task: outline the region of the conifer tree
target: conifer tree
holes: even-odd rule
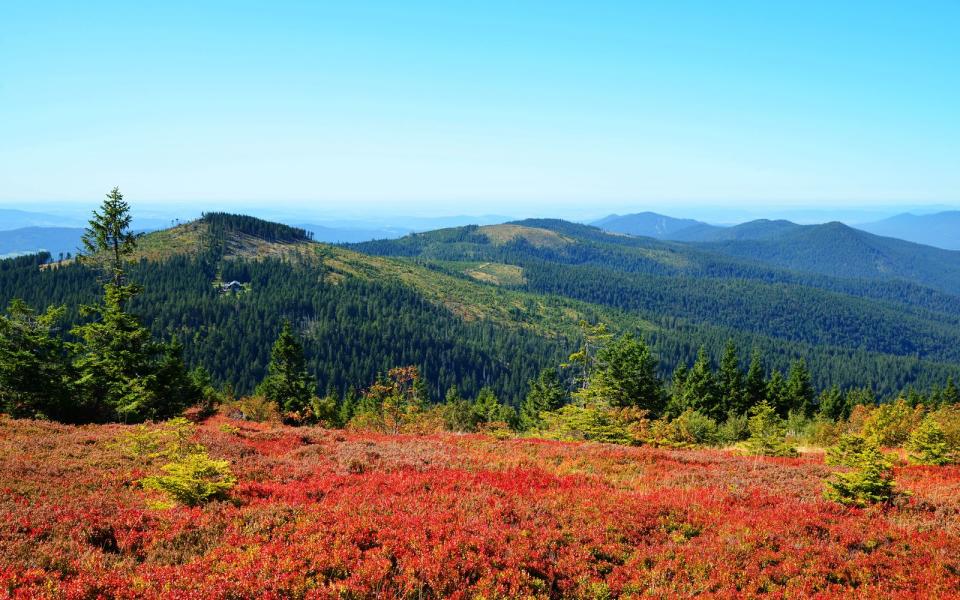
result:
[[[767,386],[760,352],[755,348],[751,355],[751,359],[744,385],[745,404],[748,409],[766,400],[767,398]]]
[[[73,346],[76,357],[73,365],[79,375],[76,385],[90,409],[85,420],[111,420],[134,421],[163,418],[174,415],[191,403],[199,400],[199,391],[192,384],[183,365],[179,347],[175,343],[171,346],[156,342],[137,317],[126,310],[126,305],[141,289],[126,280],[126,264],[136,247],[136,237],[129,229],[132,218],[127,204],[115,187],[107,196],[99,212],[95,211],[82,240],[87,253],[86,258],[99,263],[107,275],[102,303],[81,307],[81,315],[87,317],[88,321],[73,328],[72,333],[82,341]]]
[[[663,395],[662,384],[656,373],[656,361],[646,343],[627,333],[606,345],[597,353],[596,366],[589,380],[589,385],[582,396],[586,399],[614,408],[634,407],[648,410],[658,414],[663,410]]]
[[[71,401],[71,383],[73,379],[66,347],[54,331],[66,310],[62,307],[50,307],[40,315],[21,300],[15,300],[10,303],[6,315],[0,315],[0,411],[21,418],[50,418],[60,420],[73,420],[76,416],[76,408]]]
[[[940,404],[945,405],[950,405],[960,403],[960,392],[955,384],[952,376],[949,376],[945,386],[940,395]]]
[[[309,406],[316,389],[316,381],[307,371],[303,347],[295,335],[289,320],[285,320],[280,333],[273,346],[267,375],[256,390],[258,394],[277,404],[286,413],[301,412]]]
[[[710,359],[704,347],[699,348],[697,360],[687,374],[683,387],[682,408],[695,410],[715,419],[722,419],[725,415],[720,409],[716,379],[711,367]]]
[[[807,368],[805,360],[802,359],[792,362],[786,384],[787,404],[787,410],[799,411],[806,416],[810,416],[813,411],[815,394],[812,383],[811,376]]]
[[[743,374],[740,368],[736,346],[733,340],[728,340],[723,353],[717,378],[718,388],[721,406],[716,411],[725,414],[731,411],[737,414],[742,414],[747,408],[744,389]]]
[[[766,390],[766,402],[772,406],[779,416],[786,417],[791,407],[790,398],[786,388],[786,382],[782,373],[778,370],[774,370],[771,375],[767,383]]]
[[[519,429],[526,431],[539,428],[543,423],[541,413],[547,411],[554,411],[564,404],[567,396],[566,390],[562,384],[556,370],[548,368],[542,371],[536,380],[531,380],[529,391],[521,404],[519,414]]]
[[[822,392],[819,398],[819,414],[824,418],[835,421],[846,419],[849,415],[849,408],[843,394],[837,385],[834,386]]]

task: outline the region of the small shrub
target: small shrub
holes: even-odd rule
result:
[[[749,417],[745,414],[738,414],[731,412],[725,422],[717,428],[717,441],[722,444],[733,444],[748,439],[750,435],[749,424]]]
[[[637,444],[640,440],[634,435],[634,423],[627,419],[622,411],[591,405],[583,406],[571,404],[554,411],[545,411],[541,413],[543,424],[540,434],[543,438],[565,440],[582,440],[629,445]]]
[[[896,494],[891,467],[893,463],[882,452],[877,438],[854,434],[849,434],[842,437],[836,447],[829,449],[826,459],[828,464],[849,467],[849,471],[835,473],[833,479],[827,482],[826,497],[842,504],[862,507],[878,503],[890,503]]]
[[[883,404],[874,409],[863,425],[861,433],[868,437],[875,438],[881,446],[893,447],[901,445],[907,441],[911,432],[919,423],[922,417],[922,407],[913,408],[901,397],[893,402]]]
[[[146,489],[152,489],[164,492],[174,501],[190,506],[196,506],[215,499],[224,498],[237,481],[230,468],[228,461],[211,459],[206,452],[194,452],[163,466],[162,470],[167,474],[147,477],[142,480],[142,486]]]
[[[786,442],[786,427],[772,406],[765,401],[758,404],[751,409],[752,416],[749,418],[748,425],[750,436],[745,444],[747,452],[754,455],[786,457],[792,457],[797,455],[796,449]]]
[[[673,420],[661,419],[652,424],[648,443],[655,445],[674,447],[686,447],[712,444],[716,442],[718,429],[714,420],[698,411],[688,408]]]
[[[232,418],[247,420],[258,422],[276,422],[280,421],[280,413],[278,405],[263,396],[247,396],[232,401],[224,402],[223,407],[226,415]]]
[[[118,439],[115,446],[119,448],[124,455],[134,459],[147,462],[160,458],[165,458],[169,459],[182,456],[190,452],[195,446],[191,441],[195,427],[191,422],[184,418],[178,417],[157,425],[137,425],[128,433]]]
[[[909,459],[916,464],[933,465],[943,465],[951,463],[955,460],[954,454],[947,440],[945,433],[937,421],[928,415],[911,434],[906,446],[910,453]]]
[[[938,424],[944,435],[950,449],[954,452],[960,451],[960,405],[951,404],[945,405],[930,413],[929,417]]]

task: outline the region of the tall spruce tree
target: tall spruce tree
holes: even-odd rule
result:
[[[804,360],[800,359],[792,362],[786,384],[786,389],[788,398],[789,410],[797,411],[806,416],[811,416],[814,408],[815,391],[812,382],[811,376]]]
[[[86,259],[99,264],[106,273],[103,300],[98,304],[81,307],[81,313],[88,321],[73,328],[72,333],[82,341],[73,346],[75,354],[74,366],[78,375],[76,385],[89,411],[83,420],[101,421],[118,419],[125,422],[167,418],[178,413],[191,403],[200,400],[200,393],[183,367],[179,347],[156,342],[137,317],[126,310],[127,303],[140,292],[139,287],[127,281],[126,265],[136,247],[136,237],[129,229],[132,218],[127,204],[115,187],[107,196],[99,212],[95,211],[83,238]]]
[[[592,400],[616,408],[636,407],[648,410],[655,414],[662,412],[664,405],[663,385],[656,373],[656,361],[646,343],[630,334],[625,334],[605,346],[597,353],[596,366],[590,378],[586,396]]]
[[[267,375],[257,388],[257,393],[274,402],[286,413],[303,412],[310,404],[312,398],[316,391],[316,381],[306,370],[306,362],[302,345],[295,335],[289,320],[285,320],[280,333],[273,346]]]
[[[767,400],[767,388],[764,369],[760,352],[755,348],[751,355],[751,359],[744,385],[744,398],[747,409],[751,408]]]
[[[720,412],[727,413],[732,411],[737,414],[743,414],[747,409],[745,397],[743,374],[740,368],[737,349],[734,340],[728,340],[725,347],[717,377],[718,389],[721,403]]]
[[[556,410],[566,402],[567,393],[555,369],[549,368],[542,371],[536,379],[530,381],[530,389],[520,406],[519,417],[519,428],[525,431],[539,428],[543,423],[541,412]]]
[[[78,407],[71,400],[72,394],[71,385],[73,378],[66,347],[55,331],[65,311],[64,307],[50,307],[40,315],[21,300],[15,300],[10,303],[6,315],[0,315],[0,411],[21,418],[49,418],[57,420],[75,420]]]
[[[725,415],[718,400],[718,392],[716,378],[711,366],[710,358],[705,348],[701,347],[698,352],[697,360],[687,374],[683,385],[682,410],[692,409],[700,412],[715,419],[722,419]]]

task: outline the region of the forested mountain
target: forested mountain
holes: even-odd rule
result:
[[[272,343],[284,319],[290,319],[304,338],[308,367],[322,389],[364,386],[392,366],[410,364],[420,366],[432,397],[439,399],[452,384],[471,396],[488,385],[505,401],[516,404],[541,368],[559,365],[578,341],[580,320],[607,322],[613,330],[637,332],[653,346],[661,375],[667,378],[677,365],[692,363],[701,344],[717,361],[728,339],[734,340],[744,361],[754,347],[763,354],[767,368],[785,371],[793,359],[805,357],[817,387],[870,385],[886,396],[907,387],[941,385],[960,363],[960,304],[957,297],[912,283],[842,279],[772,268],[756,261],[726,257],[693,245],[608,234],[594,227],[553,220],[440,230],[345,248],[314,243],[306,231],[247,217],[212,213],[197,221],[143,236],[138,243],[138,261],[129,275],[145,289],[132,306],[157,335],[178,337],[188,363],[207,367],[218,383],[230,383],[238,393],[248,393],[263,377]],[[81,320],[76,307],[97,294],[96,272],[68,261],[39,269],[34,256],[0,262],[0,302],[19,296],[35,307],[67,303],[69,321]],[[239,292],[223,293],[220,283],[235,280],[243,285]]]
[[[954,250],[960,250],[960,211],[946,211],[938,213],[925,215],[917,215],[906,213],[894,216],[880,221],[857,225],[859,229],[879,235],[892,237],[945,249]]]
[[[807,356],[821,382],[835,380],[850,383],[886,379],[861,359],[839,358],[846,352],[876,353],[866,361],[894,359],[904,382],[921,371],[918,359],[960,363],[960,298],[910,282],[838,278],[771,267],[757,260],[731,258],[702,247],[605,233],[593,227],[554,220],[530,220],[508,225],[449,229],[408,236],[399,240],[364,243],[354,247],[361,251],[384,255],[415,258],[420,264],[469,274],[480,265],[486,271],[513,269],[511,278],[500,282],[514,289],[571,298],[621,310],[657,325],[657,329],[683,337],[697,335],[705,341],[722,334],[738,337],[740,344],[778,347]],[[678,327],[697,327],[696,334]],[[889,390],[896,386],[889,383],[879,385]]]
[[[652,237],[658,239],[677,239],[675,236],[689,230],[693,230],[704,233],[723,228],[711,225],[692,219],[682,219],[671,217],[648,211],[644,212],[624,215],[613,214],[593,222],[591,224],[606,231],[639,236]]]
[[[702,249],[733,257],[748,259],[791,270],[818,273],[837,277],[908,281],[955,294],[960,293],[960,252],[945,250],[872,234],[858,230],[838,222],[824,224],[788,227],[777,234],[760,238],[723,241],[701,245]]]

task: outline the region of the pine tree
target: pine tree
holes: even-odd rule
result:
[[[141,291],[138,286],[127,281],[125,267],[136,246],[136,237],[129,229],[132,218],[119,190],[114,188],[103,203],[100,213],[95,211],[83,238],[83,244],[88,254],[86,258],[101,261],[108,275],[104,288],[104,297],[100,304],[81,307],[81,315],[90,320],[73,328],[72,333],[82,341],[72,346],[76,358],[73,365],[78,375],[76,386],[89,409],[83,420],[110,420],[135,421],[173,416],[189,404],[200,400],[200,391],[193,385],[182,363],[181,350],[178,344],[167,345],[154,341],[149,331],[124,307]]]
[[[804,360],[800,359],[791,364],[786,384],[787,404],[787,411],[798,411],[805,416],[809,416],[813,414],[815,392],[812,383],[811,376]]]
[[[742,371],[739,365],[737,349],[733,340],[728,340],[723,353],[717,378],[721,406],[717,412],[741,414],[747,409]]]
[[[940,395],[940,403],[943,405],[950,405],[960,403],[960,392],[955,384],[952,376],[949,376],[945,386]]]
[[[884,455],[876,438],[850,434],[842,437],[836,446],[827,451],[826,464],[849,467],[849,471],[835,473],[833,479],[827,482],[826,497],[846,505],[865,506],[876,503],[889,503],[895,494],[891,460]]]
[[[530,388],[520,407],[519,416],[519,426],[521,430],[526,431],[537,429],[543,424],[541,413],[547,411],[554,411],[564,404],[567,396],[567,392],[559,378],[557,371],[553,369],[544,369],[536,380],[530,380]]]
[[[772,406],[780,417],[786,417],[791,407],[790,399],[786,387],[786,382],[782,374],[778,369],[772,372],[766,387],[766,402]]]
[[[688,373],[684,382],[684,388],[682,404],[684,410],[691,409],[716,419],[721,419],[726,416],[720,409],[716,379],[711,367],[710,359],[704,347],[700,347],[696,361]]]
[[[307,371],[303,347],[295,335],[289,320],[285,320],[280,333],[273,346],[267,375],[256,390],[258,394],[277,404],[286,413],[300,413],[310,406],[310,402],[316,390],[316,381]]]
[[[765,379],[764,369],[760,352],[754,348],[751,356],[751,360],[744,386],[745,405],[747,409],[767,400],[767,385]]]
[[[819,414],[824,418],[835,421],[845,420],[849,415],[849,408],[846,402],[843,394],[837,385],[834,386],[822,392],[819,398]]]
[[[490,388],[486,387],[481,389],[473,404],[473,411],[476,417],[478,423],[496,423],[501,422],[512,425],[515,420],[515,411],[510,407],[502,404]]]
[[[935,419],[928,414],[911,434],[906,446],[910,453],[910,460],[916,464],[935,465],[944,465],[954,462],[955,457],[952,452],[946,436],[942,428]]]
[[[583,399],[616,408],[634,407],[648,410],[658,414],[663,410],[663,395],[662,384],[656,374],[656,361],[647,345],[629,333],[618,338],[604,347],[597,353],[596,366],[582,395]]]
[[[66,347],[54,331],[66,310],[62,307],[50,307],[40,315],[21,300],[13,300],[7,309],[7,315],[0,315],[0,411],[21,418],[50,418],[60,420],[73,420],[77,415],[71,400],[71,383],[73,379]]]
[[[747,449],[751,454],[767,456],[796,456],[796,450],[786,442],[786,427],[772,406],[765,402],[763,402],[751,408],[751,416],[748,423],[748,428],[750,432],[750,436],[745,444]]]
[[[85,252],[84,261],[94,261],[100,263],[107,273],[113,285],[119,287],[125,284],[125,263],[136,248],[136,236],[130,230],[132,219],[129,204],[124,201],[118,187],[114,187],[106,197],[101,206],[100,212],[94,211],[88,227],[81,240]]]

